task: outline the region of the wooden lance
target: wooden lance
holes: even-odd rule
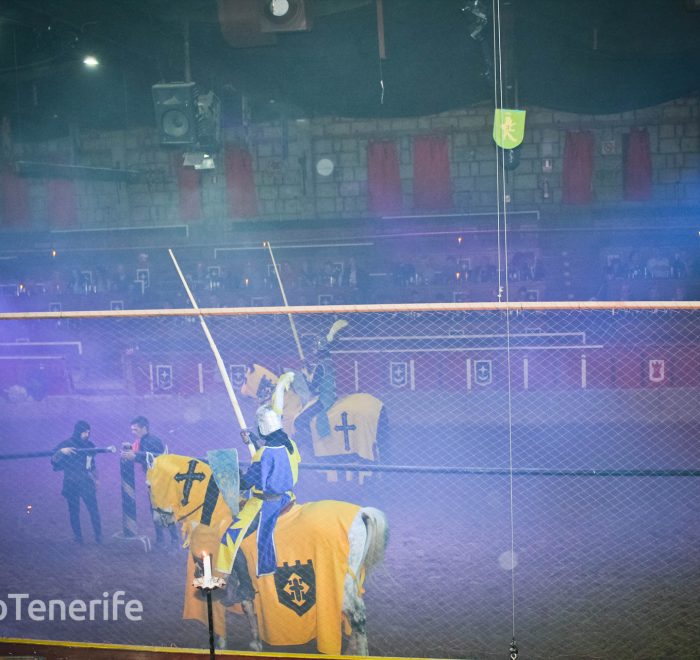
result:
[[[270,242],[266,240],[265,244],[268,249],[281,293],[285,308],[289,307],[285,291],[279,270],[272,249]],[[296,344],[297,349],[302,365],[302,370],[304,367],[305,358],[298,334],[292,314],[288,313],[287,315],[289,319],[293,336]]]
[[[247,429],[243,415],[239,405],[227,370],[224,364],[220,353],[209,330],[203,315],[200,312],[199,317],[200,324],[215,358],[216,363],[223,381],[239,425],[242,431],[247,431]],[[193,308],[199,312],[200,309],[180,268],[172,249],[168,251]],[[256,450],[252,443],[246,443],[252,457]]]

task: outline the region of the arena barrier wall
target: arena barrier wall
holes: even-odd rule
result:
[[[338,398],[364,392],[382,403],[372,459],[343,450],[329,456],[328,447],[352,447],[363,425],[339,414],[336,445],[298,432],[302,460],[297,498],[345,500],[384,511],[391,531],[384,564],[365,578],[369,655],[387,657],[489,657],[507,654],[514,636],[523,657],[692,657],[698,647],[700,514],[700,452],[696,437],[700,412],[700,303],[456,303],[428,305],[202,309],[248,426],[253,427],[257,402],[242,393],[247,367],[258,363],[278,375],[284,370],[309,371],[320,361],[313,348],[338,318],[349,321],[328,346]],[[142,468],[136,464],[130,516],[125,528],[119,449],[133,441],[129,422],[142,414],[170,452],[203,459],[209,449],[235,447],[244,466],[249,458],[220,371],[194,310],[0,314],[0,345],[14,366],[2,373],[0,456],[3,534],[0,633],[5,638],[207,649],[207,629],[197,621],[182,620],[187,551],[174,544],[157,545]],[[49,456],[80,418],[89,421],[96,446],[118,451],[95,455],[103,544],[94,544],[90,520],[82,503],[82,546],[73,541],[60,473],[52,470]],[[251,634],[244,617],[232,614],[226,625],[230,650],[248,653]],[[47,367],[43,387],[37,389],[24,365],[54,362],[62,368]],[[265,647],[265,653],[309,654],[318,651],[312,642],[303,646]],[[94,609],[91,620],[70,615],[70,604],[79,601]],[[127,617],[125,602],[138,602],[139,617]],[[300,342],[295,344],[288,314],[294,319]]]

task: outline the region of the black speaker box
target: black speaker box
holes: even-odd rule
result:
[[[152,90],[156,122],[161,144],[186,145],[197,143],[198,138],[197,115],[197,92],[195,83],[165,83],[153,85]]]

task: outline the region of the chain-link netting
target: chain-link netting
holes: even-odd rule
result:
[[[296,374],[285,400],[285,428],[298,444],[303,459],[295,495],[300,503],[330,498],[375,507],[386,513],[390,534],[384,562],[365,578],[369,654],[402,657],[505,657],[514,631],[521,657],[690,658],[700,649],[700,549],[700,453],[697,436],[700,383],[700,308],[600,309],[475,309],[466,304],[446,310],[338,311],[291,314],[299,340],[296,344],[287,313],[220,311],[206,318],[248,428],[256,427],[256,410],[285,370]],[[122,444],[136,442],[131,423],[141,415],[170,452],[203,459],[210,449],[236,447],[244,468],[250,460],[219,368],[196,315],[86,318],[67,314],[60,318],[2,319],[2,443],[3,591],[0,595],[0,631],[7,637],[207,647],[206,627],[182,618],[187,552],[152,522],[142,465],[136,459],[133,511],[124,492]],[[97,447],[115,446],[118,452],[94,454],[102,543],[96,544],[87,504],[81,500],[80,544],[62,490],[65,471],[51,469],[55,447],[72,435],[77,420],[86,420]],[[228,618],[228,648],[247,649],[252,635],[244,618],[234,614]],[[86,601],[86,616],[71,616],[70,602]],[[130,618],[122,601],[137,601]]]

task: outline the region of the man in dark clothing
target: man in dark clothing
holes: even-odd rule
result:
[[[64,476],[62,494],[67,500],[71,525],[75,541],[82,544],[83,540],[80,519],[80,499],[82,499],[89,513],[96,542],[102,543],[101,522],[96,496],[97,474],[95,464],[95,453],[88,450],[96,448],[94,444],[89,440],[90,432],[90,425],[81,419],[75,423],[72,436],[58,445],[51,459],[52,466],[55,471],[63,470]]]
[[[148,456],[156,457],[166,452],[166,448],[161,439],[150,433],[148,419],[143,416],[138,416],[131,421],[130,425],[131,431],[135,438],[130,450],[122,452],[122,458],[133,460],[142,466],[144,473],[149,469]],[[156,545],[164,545],[164,539],[163,526],[157,521],[151,506],[151,511],[156,534]],[[179,537],[175,522],[167,526],[171,543],[179,544]]]

